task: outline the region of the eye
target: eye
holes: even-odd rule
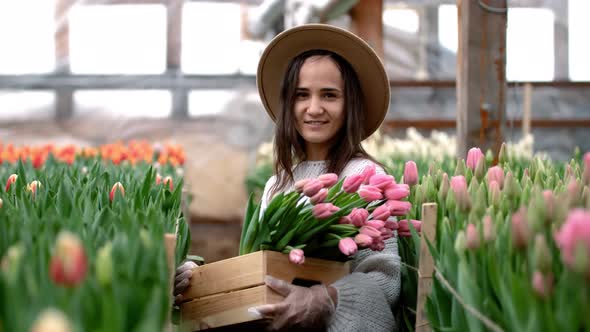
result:
[[[300,91],[296,92],[295,96],[297,99],[306,98],[308,95],[308,93],[304,91]]]
[[[337,95],[336,94],[331,92],[326,92],[328,93],[324,93],[324,98],[328,99],[332,99],[337,97]]]

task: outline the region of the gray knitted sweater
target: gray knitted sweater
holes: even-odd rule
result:
[[[385,249],[380,252],[367,249],[362,250],[357,253],[351,263],[351,273],[332,284],[338,294],[338,302],[335,312],[331,318],[327,330],[331,332],[364,331],[378,332],[385,331],[397,331],[398,327],[395,321],[393,311],[400,294],[401,286],[401,260],[398,254],[397,239],[393,237],[385,242]],[[294,181],[309,178],[314,178],[326,172],[325,161],[307,161],[299,164],[294,170]],[[339,177],[343,177],[359,173],[372,162],[365,159],[352,159],[347,165]],[[276,180],[275,175],[267,181],[263,194],[261,210],[265,210],[269,200],[269,190]],[[383,169],[377,165],[377,173],[384,173]],[[290,184],[286,191],[292,191],[292,184]]]

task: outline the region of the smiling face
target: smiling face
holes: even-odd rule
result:
[[[296,89],[293,109],[297,131],[305,141],[306,156],[308,160],[322,160],[326,158],[327,154],[346,118],[345,110],[344,83],[341,72],[335,61],[326,56],[313,56],[306,59],[300,70]]]

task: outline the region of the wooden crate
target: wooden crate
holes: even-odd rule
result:
[[[253,253],[203,265],[195,269],[191,282],[191,286],[185,295],[190,300],[181,305],[182,324],[194,331],[198,330],[201,323],[207,324],[210,328],[225,327],[235,331],[261,324],[260,319],[257,315],[248,312],[248,308],[264,304],[280,302],[283,298],[264,284],[264,276],[268,275],[301,285],[309,285],[319,283],[330,284],[344,276],[350,272],[349,263],[310,258],[306,258],[304,265],[296,265],[289,262],[288,255],[272,251],[259,251]]]

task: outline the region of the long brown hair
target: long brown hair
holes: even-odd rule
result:
[[[363,94],[360,83],[356,73],[350,64],[341,56],[333,52],[325,50],[310,50],[300,54],[291,60],[282,81],[280,98],[281,108],[277,118],[277,122],[275,130],[274,159],[274,169],[277,179],[271,189],[269,198],[273,196],[287,185],[289,181],[293,181],[293,165],[306,160],[305,147],[305,141],[297,131],[295,124],[295,117],[293,112],[300,71],[305,61],[312,56],[323,56],[328,57],[334,61],[339,69],[344,83],[345,112],[346,116],[344,125],[336,135],[334,143],[329,150],[326,164],[327,172],[340,174],[350,160],[356,157],[366,158],[377,163],[363,148],[361,144],[364,136],[365,111],[363,100]]]

